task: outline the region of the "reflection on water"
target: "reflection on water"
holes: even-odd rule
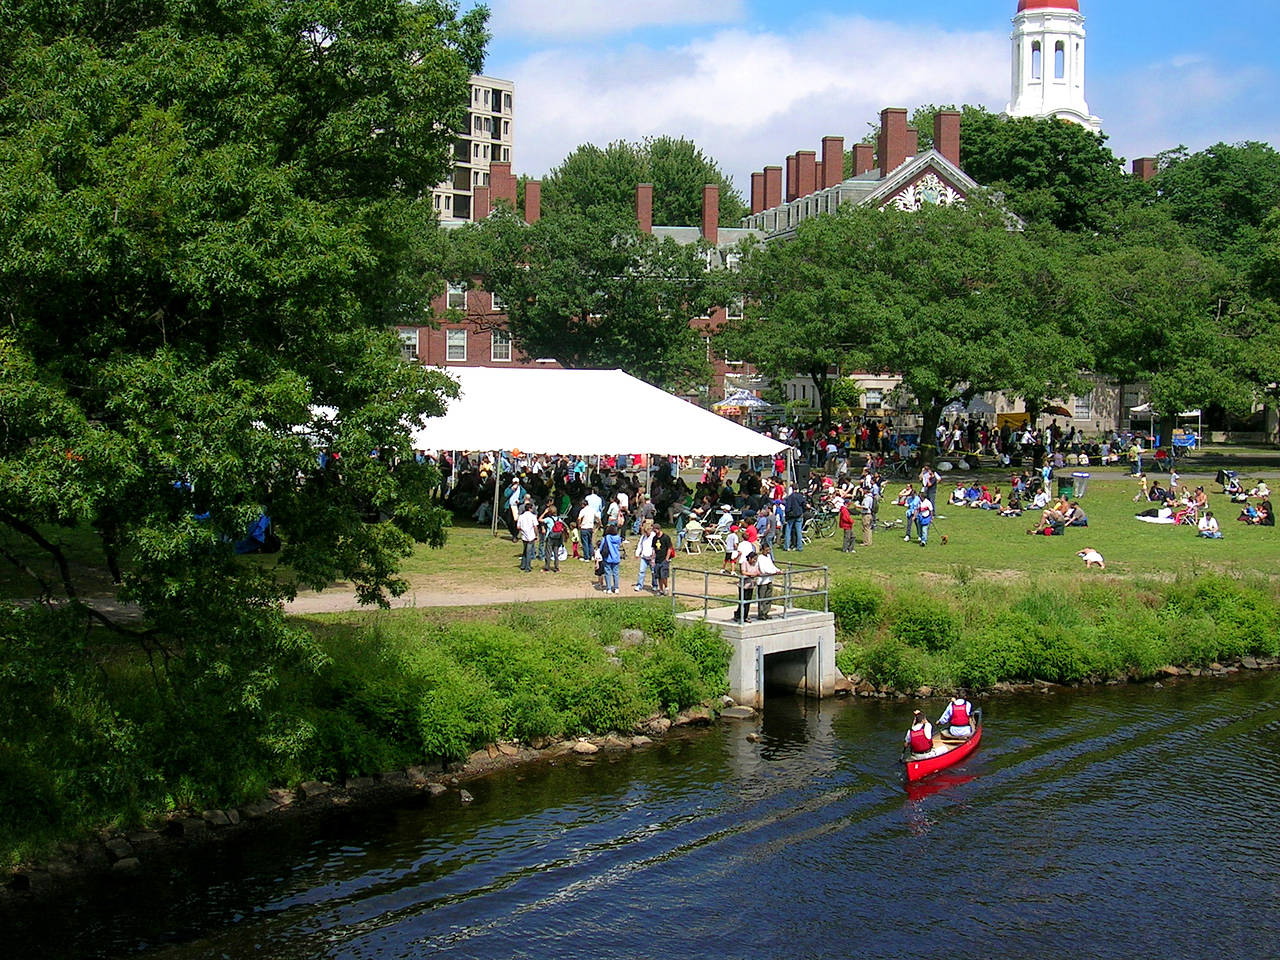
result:
[[[287,825],[266,844],[228,844],[182,875],[120,887],[56,916],[37,917],[7,939],[20,956],[166,958],[480,958],[925,957],[951,953],[1014,958],[1040,955],[1046,946],[1081,957],[1274,957],[1280,940],[1280,846],[1270,825],[1280,804],[1280,676],[988,701],[983,745],[964,765],[906,789],[896,762],[910,709],[899,703],[772,702],[759,724],[733,723],[633,755],[517,771],[469,786],[477,802],[464,808],[453,798],[331,820],[318,838],[301,825]]]

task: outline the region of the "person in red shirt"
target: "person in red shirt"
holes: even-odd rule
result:
[[[847,502],[842,502],[838,519],[838,525],[844,536],[842,553],[855,553],[856,538],[854,532],[854,519],[849,510]]]

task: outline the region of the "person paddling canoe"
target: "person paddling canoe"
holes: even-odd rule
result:
[[[952,698],[938,722],[938,726],[944,729],[949,737],[957,739],[964,739],[972,736],[974,731],[972,719],[974,710],[972,704],[962,695],[958,695]]]
[[[913,715],[912,724],[905,737],[906,748],[915,759],[931,755],[934,749],[933,736],[933,727],[925,717],[922,711],[917,709]]]

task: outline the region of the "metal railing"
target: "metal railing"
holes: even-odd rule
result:
[[[743,587],[749,579],[752,583],[757,595],[749,603],[754,604],[762,601],[758,594],[759,584],[757,579],[719,571],[677,567],[671,568],[670,587],[673,612],[679,613],[679,599],[701,601],[703,618],[707,618],[712,607],[741,607]],[[781,607],[783,616],[791,609],[811,610],[815,608],[797,606],[795,601],[810,598],[821,598],[823,614],[829,612],[830,571],[828,567],[783,562],[779,564],[780,572],[771,576],[772,594],[762,599],[768,605]],[[680,591],[681,574],[702,580],[702,592]],[[804,582],[809,576],[820,582],[820,586],[810,586]],[[726,592],[712,592],[713,583],[721,584]]]

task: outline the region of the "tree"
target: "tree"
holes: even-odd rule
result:
[[[1214,404],[1240,415],[1246,414],[1269,380],[1260,381],[1262,365],[1264,342],[1274,341],[1268,313],[1251,300],[1222,262],[1189,244],[1184,231],[1163,208],[1134,208],[1111,233],[1093,239],[1094,250],[1083,263],[1095,283],[1094,325],[1099,337],[1099,369],[1125,383],[1150,382],[1152,408],[1163,416],[1167,436],[1177,411]]]
[[[543,202],[546,213],[587,213],[596,207],[606,207],[620,215],[635,215],[635,188],[643,182],[654,185],[654,224],[669,226],[701,226],[703,187],[711,183],[720,186],[720,226],[737,226],[748,211],[729,177],[690,140],[665,136],[634,143],[619,140],[602,149],[588,143],[577,148],[543,181]]]
[[[199,765],[224,785],[236,775],[229,751],[271,751],[306,728],[267,704],[281,664],[315,662],[308,635],[284,621],[280,602],[300,589],[348,579],[366,601],[403,591],[395,567],[416,540],[440,544],[446,517],[426,497],[437,475],[414,462],[408,425],[439,413],[452,386],[443,377],[399,362],[391,323],[416,322],[430,310],[429,246],[436,232],[429,191],[447,175],[452,133],[465,120],[470,74],[480,70],[486,34],[484,10],[460,17],[450,0],[204,4],[162,1],[110,8],[87,0],[56,5],[21,3],[0,23],[0,56],[7,67],[0,98],[0,306],[6,322],[0,345],[0,531],[4,556],[25,575],[29,595],[73,600],[6,617],[5,652],[47,649],[80,631],[80,665],[99,662],[82,638],[89,623],[145,650],[174,726],[193,729],[188,757],[171,757],[161,777],[168,786]],[[97,533],[104,564],[120,574],[119,597],[141,609],[139,623],[90,607],[67,544],[85,530]],[[264,511],[284,545],[277,564],[238,556],[235,545]]]
[[[823,426],[830,424],[835,388],[841,372],[864,367],[871,360],[868,350],[879,309],[874,300],[874,289],[866,272],[865,250],[876,242],[877,219],[852,213],[801,220],[793,240],[745,247],[741,273],[736,277],[747,302],[742,320],[728,323],[717,337],[717,346],[752,364],[762,373],[778,382],[798,375],[808,377],[815,385]],[[723,278],[732,284],[734,275]]]
[[[1168,208],[1176,222],[1185,227],[1192,243],[1211,254],[1224,257],[1232,266],[1239,268],[1246,265],[1263,239],[1264,223],[1280,206],[1280,153],[1265,143],[1247,142],[1233,145],[1221,143],[1194,154],[1181,147],[1159,155],[1159,172],[1155,181],[1160,203]]]
[[[1069,262],[1055,257],[1052,250],[1011,229],[1008,216],[977,198],[972,208],[928,208],[917,213],[855,207],[800,223],[795,239],[751,252],[742,275],[753,301],[744,322],[730,326],[721,337],[724,344],[774,378],[806,374],[816,383],[824,421],[829,418],[833,380],[842,372],[858,369],[899,373],[924,414],[924,437],[932,437],[945,406],[956,400],[966,403],[980,392],[1006,388],[1032,399],[1061,395],[1079,383],[1079,372],[1089,358],[1079,331],[1080,296]]]
[[[477,278],[505,304],[507,324],[516,345],[528,356],[553,358],[568,368],[619,367],[658,386],[677,387],[705,377],[705,350],[690,321],[709,312],[714,293],[703,246],[678,244],[670,238],[659,240],[639,230],[634,216],[598,207],[590,216],[574,212],[549,214],[530,227],[510,213],[499,213],[482,222],[455,231],[457,250],[453,269],[459,279]]]

